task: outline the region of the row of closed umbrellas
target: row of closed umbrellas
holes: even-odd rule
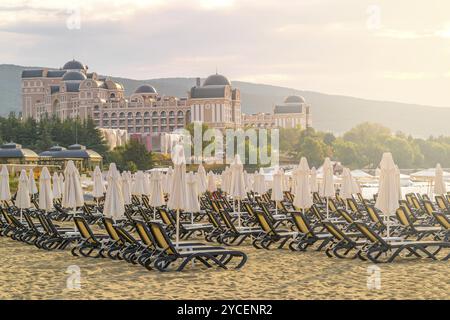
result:
[[[133,175],[129,172],[120,173],[113,162],[110,166],[104,182],[100,168],[96,167],[93,173],[93,198],[100,198],[106,193],[103,214],[117,220],[123,218],[126,204],[131,204],[131,196],[147,195],[151,206],[155,208],[165,205],[164,193],[169,195],[167,207],[176,211],[178,225],[180,209],[187,212],[196,212],[200,211],[199,195],[207,191],[214,192],[217,187],[217,176],[211,172],[207,173],[201,164],[197,173],[190,172],[186,173],[186,163],[182,145],[175,145],[173,159],[174,167],[164,175],[157,171],[147,174],[139,170]],[[312,192],[318,191],[320,195],[328,199],[335,196],[333,168],[330,159],[326,157],[323,167],[323,176],[320,188],[317,182],[316,170],[310,170],[307,159],[303,157],[289,179],[282,169],[277,169],[273,174],[273,179],[270,187],[272,201],[284,201],[284,191],[291,189],[294,196],[294,207],[303,210],[309,209],[313,203]],[[80,181],[80,175],[73,162],[69,161],[63,175],[55,173],[52,178],[47,168],[43,168],[39,178],[39,191],[38,204],[40,209],[48,211],[53,209],[53,199],[62,197],[62,206],[74,210],[84,204],[83,192]],[[221,189],[237,202],[239,218],[241,200],[245,198],[250,190],[263,195],[269,188],[261,171],[251,176],[245,172],[240,158],[237,154],[230,166],[224,170],[221,176]],[[395,212],[401,197],[400,184],[400,172],[390,153],[384,153],[380,165],[380,179],[378,196],[375,206],[387,217]],[[27,175],[26,170],[21,170],[15,204],[20,209],[30,208],[30,196],[38,192],[33,172]],[[348,168],[344,168],[342,176],[341,195],[345,199],[361,191],[358,184],[352,176]],[[11,198],[9,186],[9,177],[7,167],[3,164],[0,174],[0,200],[8,202]],[[442,194],[446,192],[442,169],[438,164],[435,174],[435,194]]]

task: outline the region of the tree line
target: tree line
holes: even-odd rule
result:
[[[443,136],[423,138],[415,138],[402,132],[393,132],[388,128],[379,124],[366,122],[356,126],[340,136],[336,136],[332,133],[317,131],[311,128],[306,129],[298,128],[280,129],[280,153],[286,155],[295,160],[299,160],[303,156],[307,157],[310,165],[318,167],[322,164],[325,157],[329,157],[353,169],[358,168],[377,168],[383,152],[391,152],[397,165],[404,169],[424,168],[433,167],[438,163],[445,167],[450,167],[450,136]]]
[[[302,156],[306,156],[311,166],[319,167],[323,162],[325,157],[329,157],[351,168],[377,168],[383,152],[390,151],[399,167],[405,169],[432,167],[439,163],[444,167],[450,167],[450,136],[443,136],[423,138],[416,138],[401,132],[393,132],[389,129],[379,124],[366,122],[358,125],[343,134],[338,136],[328,132],[318,131],[311,128],[304,129],[300,127],[285,129],[280,129],[279,136],[280,156],[295,164]],[[83,120],[77,119],[71,119],[61,120],[57,117],[45,118],[38,121],[30,118],[22,120],[11,113],[8,117],[0,117],[0,143],[15,142],[38,153],[47,150],[54,145],[58,145],[66,147],[77,142],[97,152],[103,156],[105,165],[111,162],[116,162],[120,170],[144,170],[149,169],[153,166],[156,154],[147,151],[143,145],[133,140],[127,144],[110,151],[104,138],[92,119]],[[188,131],[192,131],[192,126],[187,126]],[[255,146],[246,146],[247,151]],[[203,130],[208,129],[205,125]]]

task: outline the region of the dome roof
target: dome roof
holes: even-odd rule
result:
[[[142,85],[137,88],[134,93],[142,93],[157,94],[157,92],[155,88],[153,86],[149,85],[145,84],[147,85]]]
[[[76,71],[70,71],[66,73],[65,74],[62,79],[64,81],[82,81],[87,79],[86,75],[80,72]]]
[[[203,86],[218,85],[223,85],[221,86],[227,85],[231,85],[230,81],[224,76],[219,74],[215,74],[211,75],[204,81]]]
[[[305,99],[303,97],[295,95],[290,95],[292,96],[288,96],[284,101],[286,103],[305,103]]]
[[[86,68],[82,63],[76,60],[71,60],[73,61],[67,61],[69,62],[65,63],[62,69],[67,70],[85,70]]]

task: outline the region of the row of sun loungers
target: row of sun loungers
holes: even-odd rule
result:
[[[284,201],[276,203],[270,200],[270,194],[258,195],[249,192],[248,199],[242,202],[242,212],[235,212],[232,200],[220,191],[211,194],[207,193],[201,199],[201,213],[182,212],[180,216],[179,233],[180,241],[175,244],[176,214],[164,207],[158,208],[150,207],[146,198],[133,197],[132,204],[126,207],[125,218],[118,222],[102,215],[102,198],[96,205],[86,205],[75,212],[67,211],[56,201],[54,211],[48,213],[35,209],[21,212],[11,204],[6,204],[1,208],[0,223],[0,234],[47,251],[70,249],[74,256],[120,260],[152,270],[166,271],[174,269],[180,271],[191,264],[226,269],[244,267],[248,256],[236,247],[250,245],[257,249],[287,249],[298,252],[303,252],[311,249],[324,252],[328,257],[369,260],[375,263],[391,262],[397,259],[424,258],[447,261],[450,257],[450,207],[448,197],[436,196],[434,203],[427,197],[414,194],[406,195],[395,215],[385,220],[374,206],[374,200],[366,200],[359,194],[357,198],[341,199],[337,193],[335,198],[327,201],[314,193],[314,205],[308,210],[299,210],[292,205],[293,195],[286,191]]]

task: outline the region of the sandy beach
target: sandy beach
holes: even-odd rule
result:
[[[146,270],[140,266],[134,266],[122,261],[113,261],[109,259],[94,259],[73,257],[68,251],[45,252],[34,247],[0,236],[0,299],[272,299],[450,299],[450,282],[448,278],[450,267],[449,262],[434,262],[422,260],[402,261],[391,264],[378,265],[380,269],[381,289],[368,289],[368,270],[373,264],[356,260],[340,260],[328,258],[321,252],[310,252],[300,253],[287,250],[257,250],[247,244],[238,248],[248,254],[249,260],[242,270],[235,270],[203,269],[197,266],[180,273],[173,272],[165,273]],[[70,271],[79,267],[81,289],[67,289],[67,281],[71,278]]]

